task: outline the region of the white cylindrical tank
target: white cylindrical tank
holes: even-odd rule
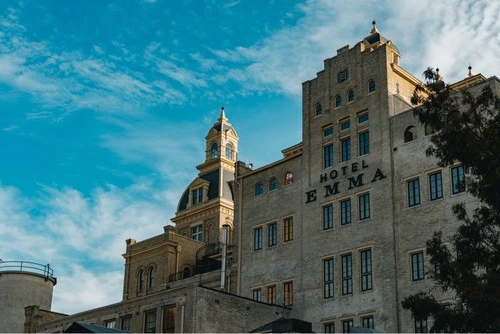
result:
[[[56,283],[56,279],[53,275],[53,272],[49,265],[43,265],[31,262],[17,261],[0,261],[0,332],[24,332],[25,312],[25,306],[38,305],[41,309],[50,311],[52,300],[53,288]]]

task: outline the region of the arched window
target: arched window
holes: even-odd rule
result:
[[[347,94],[347,98],[348,102],[353,102],[355,98],[355,94],[353,90],[352,89],[348,91]]]
[[[322,109],[322,105],[319,103],[318,103],[315,108],[316,116],[318,116],[322,114],[323,113]]]
[[[186,266],[183,271],[182,274],[183,279],[191,277],[191,270],[189,266]]]
[[[292,173],[291,172],[287,172],[284,177],[284,184],[287,185],[292,184],[294,182],[294,178]]]
[[[218,152],[218,147],[217,143],[213,143],[211,146],[211,159],[213,159],[217,158]]]
[[[342,97],[339,95],[337,95],[335,99],[335,107],[337,108],[341,106],[342,104]]]
[[[226,144],[226,149],[225,154],[227,159],[232,160],[233,156],[233,147],[231,143],[227,143],[229,144]]]
[[[258,183],[255,187],[255,196],[259,196],[263,194],[263,185],[260,183]]]
[[[369,93],[371,93],[375,92],[376,88],[376,85],[374,80],[372,79],[370,80],[369,81],[368,86],[369,90],[368,88]]]
[[[273,177],[269,182],[269,191],[271,191],[277,189],[278,185],[278,183],[277,179]]]
[[[404,141],[405,143],[413,140],[416,139],[416,130],[414,126],[408,126],[404,132]]]
[[[138,290],[139,292],[143,291],[144,285],[144,270],[140,269],[138,273]]]
[[[148,270],[148,287],[151,288],[154,286],[154,268],[152,267],[151,266]]]

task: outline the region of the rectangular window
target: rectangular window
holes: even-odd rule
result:
[[[452,193],[455,194],[460,193],[465,191],[465,182],[464,167],[462,166],[456,166],[458,167],[454,167],[451,169],[452,175]]]
[[[254,250],[258,250],[262,249],[262,236],[263,232],[262,227],[259,227],[254,229]]]
[[[374,321],[373,316],[362,317],[362,326],[363,328],[367,328],[374,329]]]
[[[372,255],[371,248],[367,250],[361,251],[361,283],[362,291],[372,290]]]
[[[358,116],[358,124],[360,124],[368,121],[369,119],[368,113],[365,113],[365,114]]]
[[[267,287],[267,303],[270,304],[275,304],[276,288],[276,286],[274,285],[272,286]]]
[[[325,230],[333,228],[333,204],[330,204],[323,207],[323,229]]]
[[[328,127],[324,129],[324,137],[327,137],[333,135],[333,127]]]
[[[417,253],[411,254],[412,277],[412,281],[424,280],[424,254],[423,252],[419,252]]]
[[[437,172],[429,175],[429,179],[430,199],[431,201],[442,198],[443,197],[442,180],[442,176],[441,172]]]
[[[428,332],[427,327],[427,319],[415,319],[415,333],[426,333]]]
[[[352,294],[353,283],[352,280],[352,254],[350,254],[342,256],[342,293],[343,295]]]
[[[153,311],[145,313],[144,332],[147,333],[155,333],[156,331],[156,311]]]
[[[340,125],[341,131],[342,131],[346,130],[350,128],[350,120],[349,120],[342,122]]]
[[[324,324],[324,333],[335,333],[335,325],[333,322],[331,323]]]
[[[327,168],[332,167],[334,162],[333,151],[333,144],[330,144],[323,147],[323,168]]]
[[[192,228],[192,239],[199,241],[203,241],[203,227],[201,224],[193,227]]]
[[[359,134],[359,155],[361,156],[369,153],[370,152],[369,145],[369,131],[365,131],[365,132]]]
[[[163,320],[162,325],[163,333],[175,333],[175,327],[176,307],[174,306],[168,306],[163,309]]]
[[[334,260],[335,259],[331,258],[323,261],[324,267],[324,298],[330,298],[334,297]]]
[[[359,219],[362,220],[370,218],[370,201],[369,194],[363,194],[358,197],[359,201]]]
[[[349,199],[347,199],[340,202],[341,204],[341,225],[346,225],[351,223],[351,200]]]
[[[284,242],[287,242],[293,240],[293,218],[292,217],[284,219]]]
[[[252,290],[252,299],[256,301],[261,301],[261,289],[256,289]]]
[[[418,178],[413,180],[408,181],[407,185],[408,189],[408,203],[409,207],[415,206],[420,204],[420,189],[419,180]]]
[[[131,331],[131,316],[121,317],[121,327],[120,329],[124,331]]]
[[[277,244],[277,223],[273,223],[268,225],[268,246],[273,246]]]
[[[284,300],[284,306],[285,306],[289,307],[293,305],[293,282],[285,282],[284,284],[283,282]]]
[[[343,162],[351,160],[351,142],[350,138],[346,138],[341,141],[341,145],[342,161]]]
[[[353,320],[351,319],[347,320],[344,320],[342,321],[343,333],[350,333],[352,328],[354,325]]]
[[[114,329],[116,325],[116,320],[114,319],[109,319],[111,320],[106,320],[104,323],[106,328],[110,328]]]
[[[198,200],[198,189],[196,189],[192,191],[192,205],[196,205]]]

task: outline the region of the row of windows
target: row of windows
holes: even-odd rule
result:
[[[277,189],[279,184],[278,185],[278,180],[276,177],[272,177],[268,182],[267,187],[268,191],[272,191]],[[294,177],[292,173],[290,172],[286,172],[283,178],[283,184],[286,185],[292,184],[294,181]],[[259,196],[263,194],[264,192],[264,185],[261,183],[257,183],[255,186],[254,190],[254,194],[255,196]]]
[[[416,134],[416,130],[415,126],[412,125],[407,127],[404,132],[404,141],[405,143],[408,142],[415,140],[417,138]],[[424,133],[426,136],[431,134],[435,133],[434,129],[428,124],[425,124]]]
[[[442,172],[438,171],[428,175],[429,196],[429,200],[432,201],[443,198]],[[451,167],[451,190],[453,195],[460,193],[465,191],[465,177],[464,168],[461,164],[460,166]],[[407,186],[408,206],[411,207],[421,204],[420,185],[420,178],[415,178],[407,181]]]
[[[364,220],[369,219],[371,215],[370,200],[370,193],[366,193],[358,195],[358,214],[359,220]],[[351,206],[351,197],[346,199],[340,200],[340,216],[339,214],[340,225],[349,225],[352,221]],[[334,211],[334,203],[330,203],[322,206],[323,225],[323,229],[326,230],[332,229],[334,226],[334,219],[335,215]]]
[[[367,316],[361,317],[361,321],[360,325],[364,328],[374,329],[374,320],[373,315],[369,315]],[[352,319],[345,319],[341,321],[342,327],[342,333],[351,333],[352,326],[353,328],[354,326],[354,319],[350,318]],[[323,325],[323,332],[326,333],[335,333],[335,322],[328,322]]]
[[[339,122],[340,126],[340,132],[346,131],[347,130],[351,128],[351,122],[349,118],[348,119],[344,119]],[[324,126],[323,129],[323,136],[326,137],[332,136],[334,133],[333,125],[331,123],[330,125]],[[365,124],[369,119],[369,114],[365,112],[357,116],[358,124],[358,125]]]
[[[276,301],[276,285],[270,285],[264,288],[256,288],[252,290],[252,299],[257,301],[266,302],[269,304],[280,304],[280,301]],[[283,298],[282,305],[290,308],[293,304],[293,281],[287,281],[282,284]],[[266,295],[266,300],[263,299],[263,293],[267,294]],[[265,291],[262,290],[265,289]]]
[[[155,272],[156,270],[154,265],[150,265],[147,269],[148,270],[140,269],[139,270],[137,276],[137,292],[139,293],[144,291],[145,285],[146,280],[147,282],[147,289],[152,288],[154,287],[155,277]]]
[[[278,222],[273,222],[266,225],[267,235],[267,246],[270,247],[277,245],[278,241]],[[288,242],[293,240],[293,217],[288,217],[283,219],[283,242]],[[254,246],[253,248],[255,251],[263,249],[264,231],[264,226],[260,226],[253,229],[254,243],[253,241]]]
[[[162,311],[163,315],[161,331],[163,333],[175,333],[175,328],[176,306],[168,306],[164,307]],[[157,314],[157,310],[149,311],[144,313],[144,317],[143,321],[144,325],[143,329],[144,333],[153,333],[158,332],[156,326]],[[132,315],[128,315],[120,318],[120,330],[127,332],[132,332]],[[104,326],[107,328],[116,329],[116,319],[112,319],[108,319],[104,321]]]
[[[353,89],[349,89],[346,94],[346,99],[347,103],[352,103],[355,99],[355,92]],[[342,96],[340,95],[336,95],[334,99],[335,107],[335,108],[339,108],[343,105]],[[374,80],[370,80],[368,83],[368,94],[375,92],[376,87],[375,82]],[[315,107],[315,116],[319,116],[323,114],[323,108],[321,104],[322,103],[317,103]]]
[[[365,131],[358,134],[358,155],[362,156],[370,153],[370,142],[369,131]],[[334,163],[334,146],[332,142],[328,144],[323,146],[323,169],[333,167]],[[340,159],[341,157],[341,162],[345,162],[351,160],[351,139],[352,138],[348,137],[341,140],[340,145],[341,150]]]
[[[233,160],[233,150],[234,152],[233,146],[231,143],[227,143],[225,149],[225,158],[231,160]],[[211,159],[214,159],[218,157],[219,156],[218,151],[218,145],[217,143],[213,143],[211,146],[210,152],[211,154]]]

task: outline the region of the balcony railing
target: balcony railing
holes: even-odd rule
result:
[[[24,261],[4,261],[0,260],[0,272],[6,272],[10,271],[21,272],[29,272],[39,274],[44,276],[48,278],[54,278],[53,274],[53,270],[50,266],[50,264],[45,265],[37,263]]]

